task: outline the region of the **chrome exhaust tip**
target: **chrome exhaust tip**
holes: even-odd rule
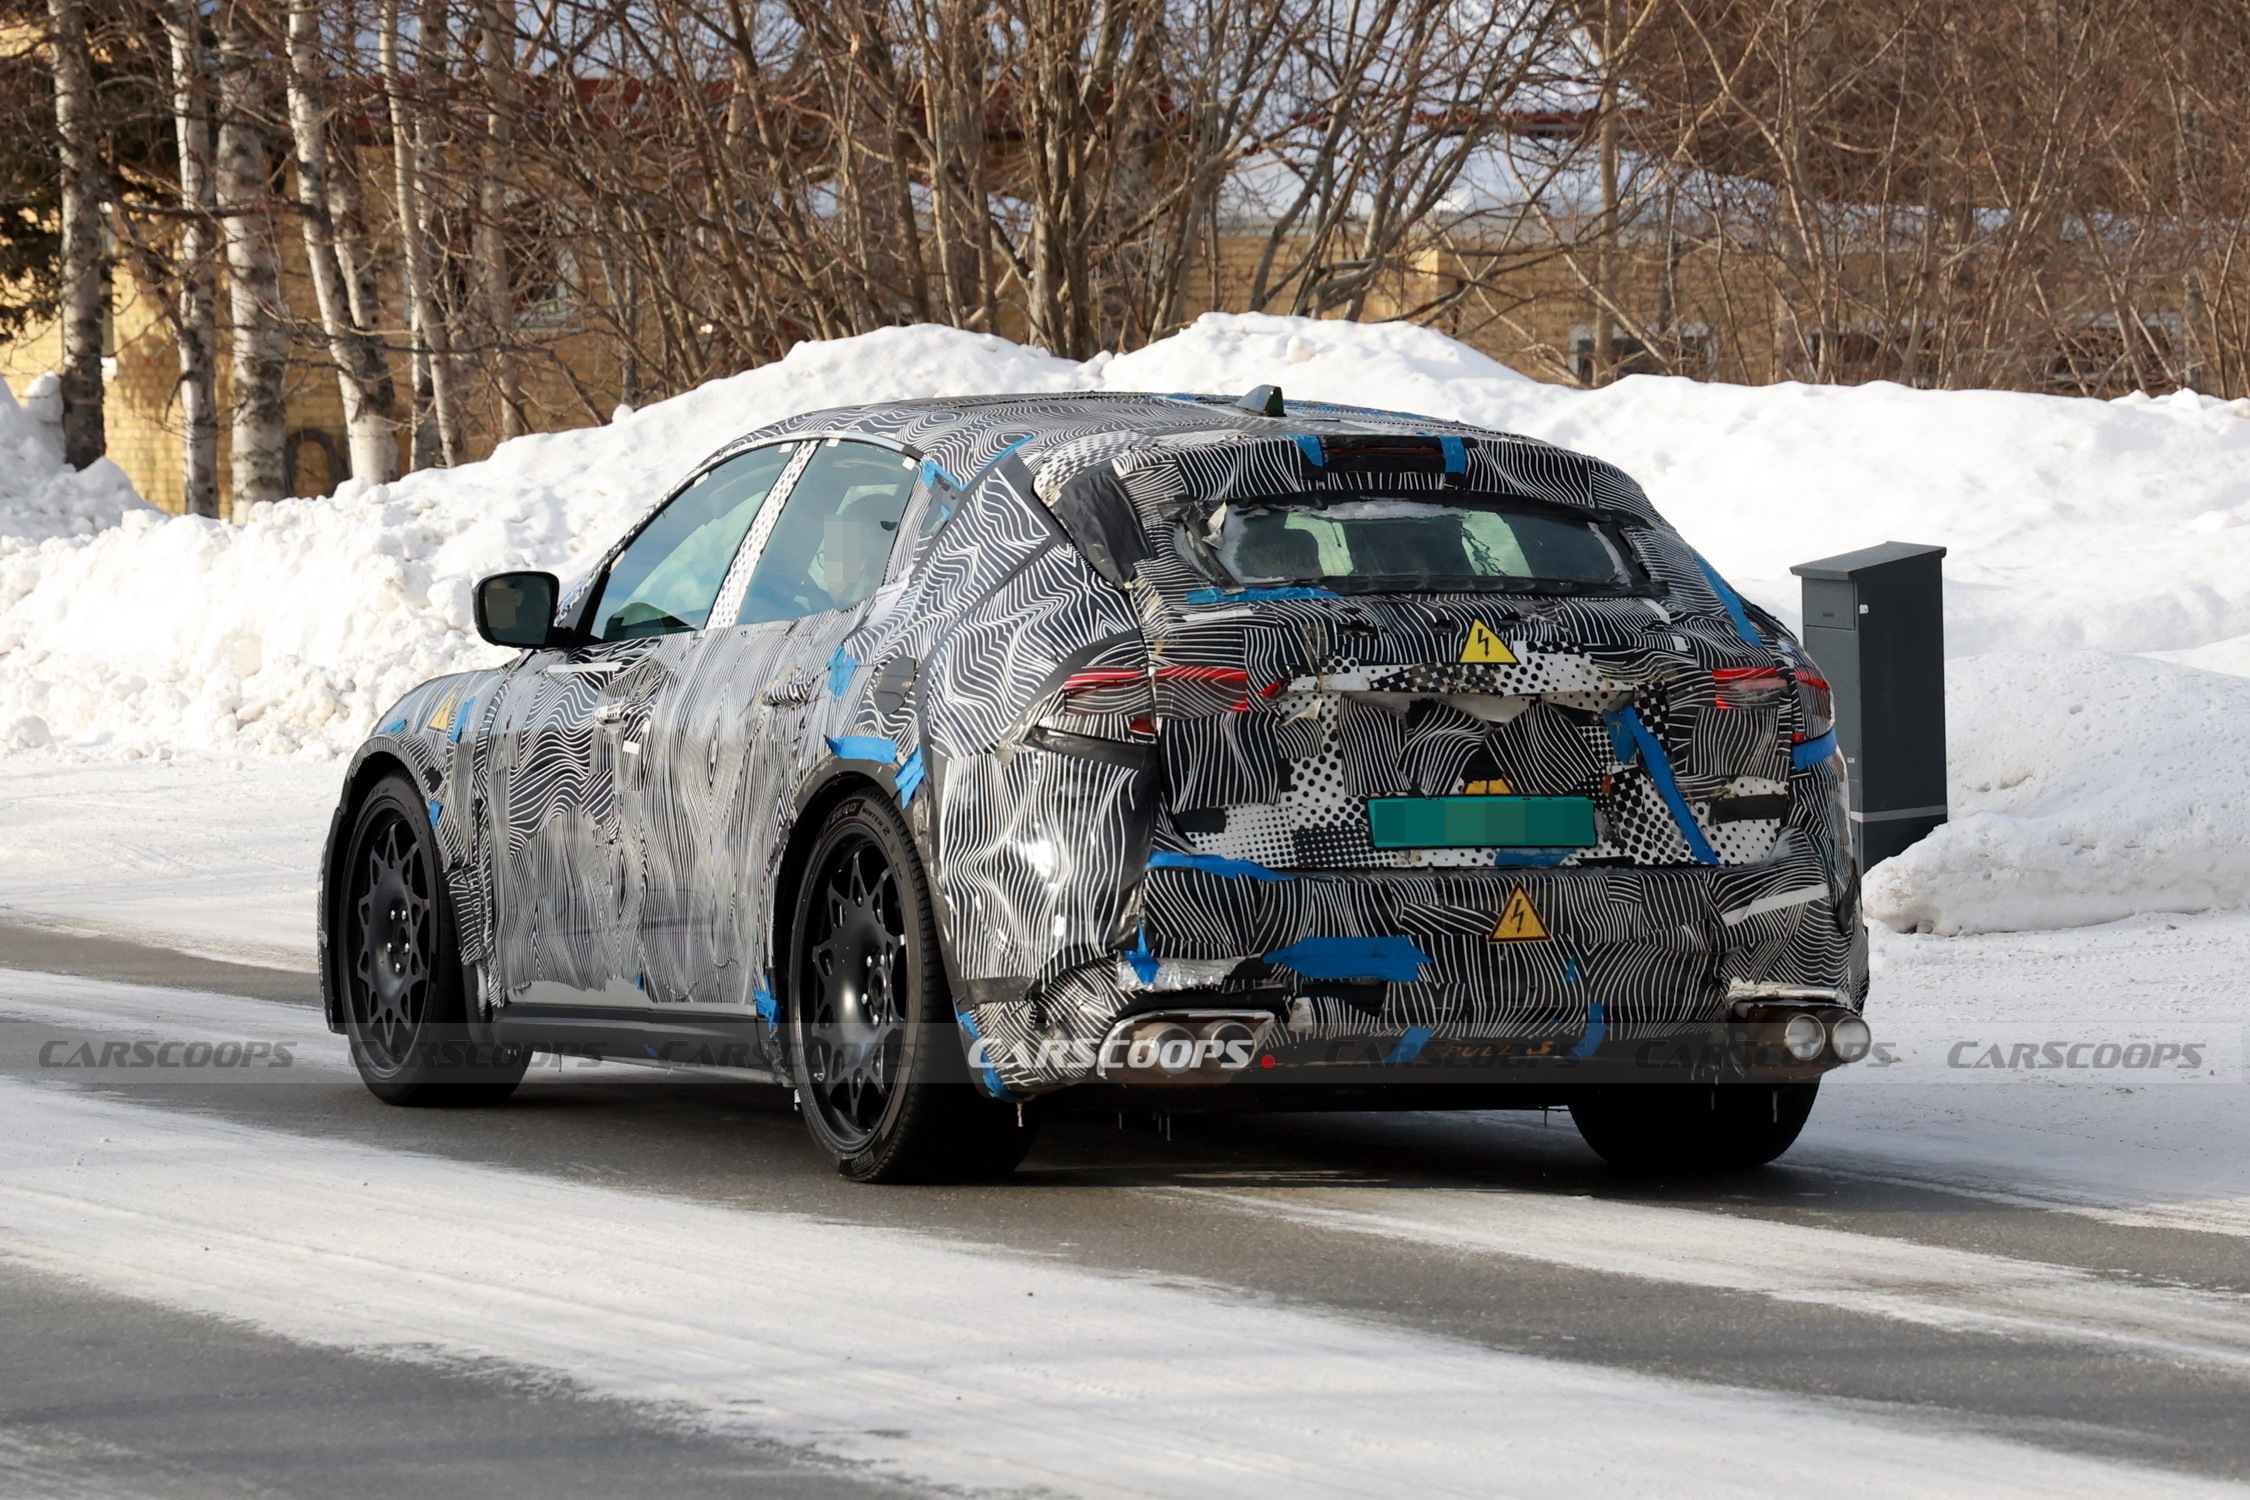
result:
[[[1204,1087],[1222,1084],[1254,1064],[1263,1031],[1278,1024],[1272,1011],[1197,1009],[1144,1013],[1121,1018],[1104,1037],[1097,1061],[1097,1074],[1105,1081],[1135,1087]]]

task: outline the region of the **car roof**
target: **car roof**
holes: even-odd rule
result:
[[[713,458],[756,444],[802,433],[867,435],[908,447],[957,475],[969,475],[1005,452],[1107,434],[1152,436],[1227,431],[1284,439],[1301,433],[1450,434],[1543,447],[1537,440],[1438,418],[1316,401],[1286,400],[1284,416],[1270,417],[1236,404],[1238,396],[1188,393],[1054,392],[914,399],[841,407],[805,413],[758,429],[729,444]]]

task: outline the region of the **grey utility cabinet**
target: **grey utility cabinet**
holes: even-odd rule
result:
[[[1853,834],[1862,870],[1903,850],[1948,819],[1947,796],[1942,571],[1943,547],[1888,541],[1881,545],[1793,567],[1802,580],[1804,644],[1832,688],[1838,739],[1848,767]]]

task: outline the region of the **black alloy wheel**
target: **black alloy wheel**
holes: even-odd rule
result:
[[[906,947],[905,924],[896,875],[876,840],[863,835],[837,845],[819,874],[807,936],[802,1045],[815,1103],[838,1141],[854,1150],[862,1148],[882,1123],[899,1073],[908,1025],[899,986]]]
[[[1818,1079],[1798,1084],[1702,1086],[1660,1085],[1624,1086],[1594,1094],[1569,1105],[1573,1120],[1586,1143],[1610,1165],[1631,1172],[1718,1172],[1762,1166],[1786,1152],[1798,1137],[1818,1096]]]
[[[469,1040],[466,977],[459,960],[450,898],[437,872],[436,851],[421,797],[407,778],[394,775],[377,784],[360,804],[343,865],[342,939],[335,957],[346,1004],[347,1033],[355,1064],[369,1090],[385,1102],[400,1105],[482,1104],[503,1101],[519,1083],[528,1065],[528,1052]]]
[[[792,927],[787,1029],[791,1067],[807,1129],[847,1178],[873,1182],[960,1180],[1005,1174],[1020,1161],[1032,1138],[1013,1105],[981,1097],[970,1082],[950,1005],[930,894],[902,819],[879,795],[853,795],[834,810],[819,829],[800,884]]]

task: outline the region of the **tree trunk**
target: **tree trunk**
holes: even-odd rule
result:
[[[327,129],[321,97],[324,71],[321,55],[318,14],[310,0],[292,0],[288,15],[287,101],[295,147],[301,227],[323,329],[335,368],[343,408],[353,477],[369,484],[386,484],[397,477],[395,399],[392,382],[377,339],[355,316],[352,293],[338,249],[335,210],[330,189]]]
[[[1588,384],[1599,387],[1613,383],[1616,378],[1616,286],[1619,221],[1619,75],[1615,0],[1603,0],[1599,29],[1601,60],[1598,133],[1600,203],[1595,252],[1595,296]]]
[[[461,406],[462,388],[449,324],[438,288],[442,259],[435,227],[430,185],[438,161],[429,103],[441,96],[446,74],[446,0],[422,0],[417,38],[410,153],[405,150],[405,137],[397,135],[394,112],[394,162],[399,174],[402,223],[406,225],[418,275],[411,308],[418,348],[425,352],[427,367],[427,406],[434,420],[437,461],[449,467],[466,461],[466,425]],[[405,97],[403,75],[395,85],[396,97]],[[424,439],[417,433],[417,453]],[[392,68],[397,68],[394,46]]]
[[[486,99],[487,127],[481,149],[478,208],[472,246],[478,297],[490,329],[493,371],[499,399],[499,436],[502,442],[527,430],[521,381],[515,358],[516,323],[513,291],[507,265],[505,233],[510,206],[506,177],[513,137],[514,14],[512,0],[485,0],[480,9],[481,53]]]
[[[182,426],[182,475],[185,510],[189,515],[218,518],[218,422],[215,381],[216,301],[214,253],[215,227],[209,110],[201,32],[202,19],[197,0],[171,0],[164,13],[172,63],[173,109],[178,156],[179,201],[186,216],[180,239],[176,334]]]
[[[65,460],[81,469],[105,455],[103,359],[106,260],[101,217],[104,177],[99,155],[99,131],[86,26],[86,0],[49,0],[58,146],[61,163],[62,310],[63,368],[60,373]]]
[[[285,498],[286,417],[284,396],[287,350],[277,231],[268,186],[268,151],[265,120],[270,101],[244,15],[232,6],[221,13],[221,120],[218,139],[217,184],[224,217],[231,323],[231,470],[235,520],[246,520],[255,504]]]
[[[378,47],[391,133],[394,185],[401,244],[401,281],[409,334],[413,412],[410,467],[417,469],[449,463],[435,411],[435,382],[430,335],[433,322],[429,292],[431,269],[421,210],[422,164],[416,138],[419,102],[409,98],[399,51],[399,0],[383,0],[379,17]],[[425,49],[435,44],[425,31],[419,42]]]

